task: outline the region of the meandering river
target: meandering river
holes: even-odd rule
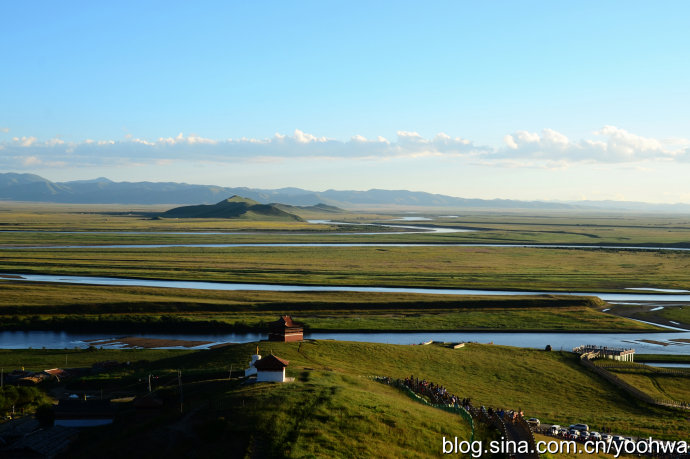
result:
[[[209,290],[250,290],[273,291],[332,291],[429,294],[487,296],[496,295],[502,296],[511,295],[555,295],[596,296],[606,301],[621,302],[690,302],[690,292],[670,294],[649,293],[566,292],[548,291],[475,290],[467,289],[439,288],[339,286],[244,283],[190,281],[109,277],[32,274],[0,273],[0,277],[25,282],[46,282],[93,285],[124,286],[175,288]]]
[[[666,333],[646,333],[642,334],[630,333],[619,334],[607,333],[596,334],[588,333],[530,333],[482,332],[413,332],[391,333],[341,333],[335,332],[305,333],[305,339],[327,339],[351,341],[399,344],[418,344],[431,340],[446,342],[469,342],[490,343],[520,347],[544,349],[546,345],[551,345],[554,350],[569,350],[583,344],[595,344],[604,346],[633,348],[640,353],[690,354],[690,331],[678,331],[670,330]],[[86,348],[95,340],[112,340],[126,335],[113,333],[77,333],[57,331],[2,331],[0,335],[0,348],[6,349],[35,348]],[[191,349],[201,349],[224,343],[238,343],[258,341],[267,338],[267,334],[249,333],[206,334],[177,333],[126,334],[127,336],[196,341],[206,341],[210,343]],[[103,348],[119,348],[123,345],[109,344]]]

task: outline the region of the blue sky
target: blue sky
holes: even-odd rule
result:
[[[468,197],[530,199],[621,199],[666,202],[690,202],[690,139],[690,36],[687,32],[688,2],[425,2],[163,2],[4,2],[0,8],[0,170],[38,173],[55,181],[106,176],[115,180],[181,181],[270,188],[293,186],[314,189],[408,188]]]

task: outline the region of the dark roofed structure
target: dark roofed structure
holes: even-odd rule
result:
[[[72,428],[60,426],[53,426],[46,429],[40,429],[25,435],[22,438],[5,448],[0,450],[0,457],[15,458],[53,458],[68,448],[71,443],[78,437],[78,430]]]
[[[285,382],[285,369],[288,365],[289,361],[282,359],[272,354],[264,358],[258,360],[253,364],[257,371],[257,382]]]
[[[303,338],[303,327],[292,320],[291,316],[286,315],[281,317],[276,321],[271,323],[268,337],[269,341],[275,341],[288,342],[301,341]]]
[[[257,370],[280,371],[284,368],[288,366],[289,361],[272,355],[272,354],[264,358],[258,360],[254,365]]]

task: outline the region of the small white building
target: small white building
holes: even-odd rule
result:
[[[261,358],[254,363],[254,367],[257,372],[257,382],[285,382],[285,369],[288,365],[289,361],[282,359],[271,354],[265,358]]]
[[[633,362],[635,351],[633,348],[619,348],[591,345],[582,345],[573,349],[573,352],[581,355],[584,354],[591,354],[590,359],[595,358],[606,358],[619,361]]]

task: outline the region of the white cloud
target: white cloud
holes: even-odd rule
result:
[[[164,137],[153,140],[125,136],[124,140],[98,140],[88,139],[81,142],[68,142],[56,137],[43,142],[34,137],[14,137],[12,141],[0,142],[0,169],[8,170],[52,165],[91,166],[142,164],[164,165],[177,160],[222,163],[289,161],[295,159],[389,161],[404,158],[441,158],[466,160],[467,163],[507,167],[527,167],[543,169],[562,169],[578,163],[594,164],[690,161],[690,141],[682,138],[660,140],[641,136],[613,126],[606,126],[593,133],[592,138],[573,140],[553,129],[545,129],[538,133],[521,130],[504,136],[502,147],[479,146],[467,139],[441,132],[428,139],[415,131],[398,131],[396,140],[389,140],[384,137],[369,138],[356,134],[346,141],[331,139],[296,130],[290,136],[278,133],[271,137],[262,139],[244,138],[220,140],[205,138],[195,134]]]
[[[42,161],[38,158],[35,156],[30,156],[28,157],[22,158],[22,164],[25,166],[34,166],[41,165]]]
[[[671,141],[662,141],[633,134],[623,129],[612,126],[605,126],[593,134],[599,138],[571,141],[563,134],[552,129],[545,129],[538,133],[520,131],[504,136],[505,147],[494,151],[485,158],[489,160],[500,161],[505,159],[520,160],[527,162],[562,161],[569,163],[585,162],[616,163],[647,161],[668,161],[683,155],[682,147],[685,143],[686,139],[675,139]]]
[[[38,140],[36,137],[24,137],[24,136],[20,138],[14,136],[13,140],[16,144],[17,143],[23,147],[29,147],[33,144]]]
[[[0,132],[3,133],[9,133],[10,131],[10,129],[6,127],[0,127]]]

